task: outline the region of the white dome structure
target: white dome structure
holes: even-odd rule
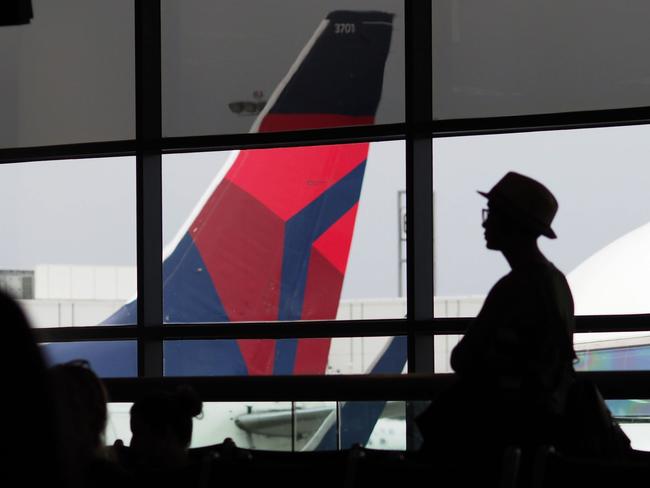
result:
[[[633,314],[650,313],[650,222],[624,235],[606,246],[588,258],[570,273],[567,278],[574,297],[576,315],[621,314]]]
[[[650,312],[650,222],[624,235],[593,254],[567,276],[574,298],[576,315],[617,314],[637,314]],[[576,366],[576,370],[647,370],[650,365],[650,334],[646,331],[633,332],[586,333],[574,335],[574,345],[580,359]],[[633,449],[650,451],[650,423],[625,423],[626,418],[647,418],[650,408],[650,403],[644,400],[608,400],[608,406],[631,441]]]

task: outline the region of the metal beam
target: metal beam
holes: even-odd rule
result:
[[[455,374],[413,374],[404,375],[269,376],[194,377],[176,378],[107,378],[103,380],[109,392],[111,402],[127,402],[135,400],[144,392],[157,389],[172,390],[182,384],[188,384],[197,390],[203,401],[383,401],[387,400],[398,401],[431,400],[455,381]],[[614,372],[580,372],[577,376],[595,382],[605,399],[650,399],[650,371],[618,371]]]
[[[430,125],[432,118],[432,6],[429,0],[405,1],[405,77],[406,149],[406,170],[407,298],[407,318],[411,323],[430,322],[433,317],[433,172],[433,158]],[[433,338],[431,334],[412,331],[408,335],[408,373],[432,373],[434,369],[434,357]],[[414,420],[423,407],[420,403],[410,401],[407,405],[407,446],[410,450],[418,448],[419,438]]]
[[[137,261],[138,327],[144,328],[162,324],[162,181],[160,144],[162,123],[161,114],[161,13],[159,0],[135,0],[136,42],[136,131],[137,153],[136,159],[137,223]],[[138,375],[144,377],[163,376],[163,361],[162,340],[157,337],[138,340]]]
[[[237,149],[276,147],[396,140],[404,139],[407,125],[398,123],[381,125],[345,127],[284,132],[231,134],[163,138],[157,143],[151,142],[151,150],[161,149],[163,153],[218,151]],[[453,137],[488,134],[517,133],[535,131],[581,129],[650,124],[650,107],[636,107],[634,108],[587,111],[464,119],[430,120],[424,125],[432,138]],[[47,146],[8,148],[0,149],[0,164],[52,160],[124,156],[135,155],[136,140],[126,140]]]
[[[432,62],[431,1],[405,1],[406,45],[406,113],[407,135],[406,139],[407,261],[407,318],[411,321],[430,321],[433,316],[433,182],[432,140],[428,125],[432,118]],[[408,351],[409,372],[433,372],[433,341],[430,335],[410,334]]]
[[[402,319],[346,320],[273,323],[263,322],[196,324],[165,324],[160,323],[142,328],[126,326],[102,326],[39,328],[32,330],[37,342],[91,341],[96,340],[134,340],[139,338],[169,340],[214,339],[258,339],[360,337],[396,336],[413,334],[430,337],[437,335],[463,334],[473,319],[468,318],[437,318],[427,321],[413,321]],[[581,316],[576,317],[576,333],[597,332],[618,332],[641,331],[650,331],[650,313],[637,315]]]

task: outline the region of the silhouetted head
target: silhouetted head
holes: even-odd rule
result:
[[[8,479],[17,479],[26,486],[44,486],[53,487],[68,486],[72,466],[68,465],[67,456],[62,452],[65,445],[62,441],[54,411],[51,407],[53,399],[45,365],[38,346],[34,339],[27,319],[18,303],[0,291],[0,322],[6,343],[10,347],[0,360],[0,367],[5,374],[2,385],[4,422],[2,430],[4,442],[7,447],[3,452],[3,475]]]
[[[64,434],[66,442],[77,456],[90,457],[98,453],[99,449],[104,445],[103,438],[107,420],[107,395],[104,385],[91,369],[87,361],[83,360],[74,360],[50,368],[50,377],[64,426]]]
[[[486,246],[490,249],[501,250],[506,246],[523,241],[535,240],[541,235],[551,238],[556,238],[556,234],[550,226],[558,208],[557,200],[546,187],[532,178],[513,172],[509,172],[488,192],[478,192],[488,199],[487,215],[484,214],[483,225],[485,229]]]
[[[130,423],[132,434],[131,447],[143,458],[150,459],[152,463],[163,462],[174,463],[186,451],[190,444],[192,433],[192,419],[200,414],[202,410],[202,401],[196,392],[189,386],[184,386],[174,392],[156,391],[148,394],[133,404],[130,414]]]

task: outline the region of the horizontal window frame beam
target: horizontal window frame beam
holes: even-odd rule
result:
[[[48,161],[71,159],[91,159],[113,157],[121,157],[136,156],[136,139],[130,140],[115,141],[46,146],[18,148],[4,149],[0,149],[0,164],[27,163],[31,162]]]
[[[379,142],[405,139],[406,124],[400,123],[369,126],[356,126],[302,130],[287,132],[267,132],[240,134],[210,135],[186,137],[166,137],[161,140],[161,149],[164,154],[172,154],[189,152],[206,151],[219,151],[289,147],[297,147],[366,142]]]
[[[191,385],[199,394],[204,402],[261,401],[377,401],[385,400],[404,401],[430,400],[452,385],[456,378],[454,374],[413,373],[406,375],[340,375],[260,376],[178,377],[146,378],[103,378],[111,402],[132,402],[147,392],[160,389],[171,391],[181,385]],[[650,399],[650,371],[603,371],[577,373],[578,378],[584,378],[596,384],[605,399]]]
[[[0,164],[67,159],[80,159],[125,156],[135,156],[138,149],[147,152],[160,152],[164,154],[267,148],[288,147],[364,142],[377,142],[404,139],[406,130],[405,123],[368,126],[356,126],[281,132],[209,135],[186,137],[163,137],[157,140],[127,140],[32,147],[0,149]]]
[[[568,130],[613,127],[650,124],[650,106],[629,108],[596,110],[510,116],[437,120],[432,121],[431,130],[432,138],[457,137],[475,135],[481,135],[530,132],[556,130]]]
[[[437,318],[418,321],[403,319],[288,322],[257,322],[197,324],[167,324],[139,328],[135,326],[88,326],[40,328],[32,329],[37,342],[66,342],[112,340],[160,339],[166,340],[232,339],[332,338],[339,337],[369,337],[402,336],[414,333],[421,334],[440,335],[463,334],[473,319],[469,318]],[[576,317],[576,333],[599,332],[623,332],[646,331],[650,334],[650,313],[637,315],[583,316]]]
[[[580,315],[575,317],[575,333],[625,332],[631,332],[648,331],[650,336],[650,314],[618,314],[616,315]],[[462,334],[474,319],[469,318],[434,318],[433,323],[430,330],[437,335]]]
[[[376,142],[404,139],[407,132],[407,123],[357,126],[284,132],[208,135],[185,137],[163,137],[160,141],[149,144],[145,149],[158,150],[165,154],[190,152],[221,151],[244,149],[303,146],[361,142]],[[520,133],[536,131],[566,130],[650,124],[650,107],[631,108],[495,117],[437,120],[418,126],[409,125],[410,129],[430,133],[432,138],[455,137],[489,134]],[[136,139],[34,147],[0,148],[0,164],[53,160],[136,156]]]
[[[355,337],[374,337],[406,335],[413,327],[408,321],[401,319],[382,321],[339,321],[272,323],[267,322],[253,323],[176,324],[169,324],[139,328],[135,326],[102,326],[39,328],[32,330],[37,342],[64,342],[112,340],[160,339],[165,340],[192,340],[263,339],[306,338]]]

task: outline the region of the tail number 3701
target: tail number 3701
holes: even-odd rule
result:
[[[355,33],[355,31],[356,27],[354,23],[335,23],[334,26],[334,33],[337,34],[351,34]]]

